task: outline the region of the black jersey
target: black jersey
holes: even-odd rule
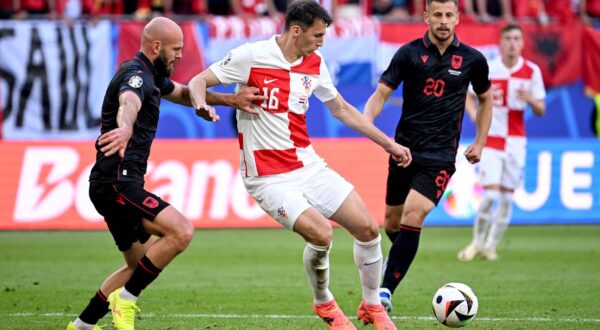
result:
[[[117,122],[117,115],[119,107],[119,95],[126,91],[131,91],[138,95],[142,103],[133,128],[132,136],[125,151],[125,155],[122,160],[118,152],[107,158],[100,150],[100,146],[96,139],[96,162],[91,171],[90,182],[136,181],[143,182],[151,145],[157,129],[161,96],[170,94],[174,89],[175,85],[169,78],[159,75],[152,63],[143,53],[138,52],[135,57],[121,65],[108,86],[102,106],[101,125],[101,135],[118,127]]]
[[[425,36],[402,46],[393,57],[389,66],[379,80],[393,89],[397,89],[401,82],[405,82],[402,91],[404,100],[401,118],[396,130],[395,141],[411,149],[412,156],[417,159],[431,159],[454,162],[459,141],[467,91],[470,82],[476,94],[484,93],[490,88],[489,69],[485,57],[478,51],[460,42],[456,36],[442,56],[436,45],[432,44],[426,32]]]

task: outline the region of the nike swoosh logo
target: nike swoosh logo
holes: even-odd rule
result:
[[[276,79],[278,78],[268,80],[268,79],[265,78],[264,80],[264,84],[269,84],[279,79]]]
[[[380,261],[380,259],[379,259],[376,261],[368,263],[364,263],[365,267],[366,266],[372,265]]]

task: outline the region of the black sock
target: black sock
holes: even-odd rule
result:
[[[145,255],[139,260],[138,264],[131,277],[125,285],[125,289],[136,297],[140,295],[141,291],[157,278],[162,269],[158,269]]]
[[[388,237],[393,244],[400,233],[400,231],[391,232],[386,230],[385,232]]]
[[[397,237],[392,245],[388,259],[387,266],[381,287],[389,289],[392,294],[406,274],[416,254],[418,247],[421,228],[402,225]]]
[[[91,298],[89,303],[83,311],[79,316],[82,321],[89,324],[95,324],[104,316],[108,313],[109,309],[109,304],[105,295],[99,290],[98,290],[96,294]]]

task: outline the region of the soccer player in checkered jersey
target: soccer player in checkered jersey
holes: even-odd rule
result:
[[[537,65],[520,56],[524,45],[522,28],[515,24],[509,24],[501,29],[500,56],[489,62],[492,84],[493,106],[493,116],[492,123],[484,150],[480,167],[481,171],[481,184],[484,189],[483,199],[474,223],[473,240],[469,245],[458,253],[458,258],[463,261],[469,261],[479,255],[488,260],[497,260],[496,247],[507,229],[512,212],[513,192],[521,183],[526,151],[526,141],[524,120],[525,108],[529,105],[535,115],[542,116],[545,112],[545,90],[540,69]],[[471,117],[476,116],[472,98],[466,108]],[[498,205],[494,211],[494,204]]]
[[[479,105],[476,122],[477,131],[474,143],[467,148],[464,155],[470,163],[479,163],[491,121],[492,104],[488,65],[484,56],[478,51],[461,42],[453,32],[459,21],[457,0],[428,0],[424,18],[429,28],[422,38],[416,39],[400,47],[381,77],[377,88],[366,104],[364,114],[371,122],[379,115],[393,91],[403,83],[402,95],[404,99],[401,118],[396,129],[395,138],[397,142],[410,148],[414,161],[407,167],[398,167],[394,160],[390,158],[386,193],[385,232],[393,243],[389,253],[380,292],[381,303],[390,311],[392,307],[392,294],[405,276],[417,253],[421,230],[426,216],[439,202],[455,169],[455,163],[467,93],[470,83],[478,97]]]
[[[317,49],[323,45],[326,28],[332,21],[327,12],[314,0],[301,0],[291,4],[286,13],[284,32],[267,40],[243,45],[233,50],[220,62],[214,64],[191,80],[189,85],[193,104],[196,108],[204,106],[206,88],[219,84],[238,84],[258,87],[266,97],[265,101],[256,103],[259,115],[237,112],[242,177],[246,188],[263,210],[285,227],[296,232],[305,239],[304,263],[314,295],[314,312],[325,321],[328,329],[351,329],[355,328],[338,306],[329,287],[329,253],[332,243],[332,227],[328,220],[333,220],[348,230],[354,237],[354,258],[359,270],[363,299],[359,307],[358,316],[365,324],[372,322],[377,329],[396,329],[378,298],[378,286],[381,273],[382,257],[378,225],[351,184],[330,168],[316,153],[309,140],[305,119],[310,95],[314,93],[329,109],[337,119],[371,139],[398,161],[398,166],[407,166],[411,161],[410,151],[387,137],[339,95],[332,81],[322,56]]]

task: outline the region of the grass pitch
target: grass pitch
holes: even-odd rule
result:
[[[497,251],[501,259],[495,262],[479,260],[463,264],[456,259],[456,252],[470,241],[470,227],[428,227],[422,232],[420,249],[411,269],[394,295],[394,320],[400,329],[443,329],[432,316],[431,301],[433,293],[446,282],[464,282],[472,287],[479,299],[479,314],[467,328],[494,329],[600,329],[600,226],[512,226]],[[199,230],[188,250],[178,257],[140,297],[139,304],[142,310],[136,323],[137,329],[325,329],[324,324],[311,312],[311,291],[302,264],[303,241],[296,234],[280,229],[256,229],[252,230]],[[108,231],[93,232],[0,232],[0,329],[62,329],[80,313],[105,277],[123,263]],[[348,316],[354,317],[361,295],[358,277],[352,254],[352,238],[344,230],[336,229],[331,260],[331,288],[339,304]],[[99,322],[110,330],[110,314]],[[355,316],[353,320],[359,329],[373,329],[360,325]],[[384,237],[384,253],[389,249],[389,241]]]

